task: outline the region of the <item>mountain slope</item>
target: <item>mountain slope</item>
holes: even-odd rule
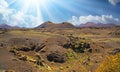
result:
[[[5,24],[0,24],[0,28],[2,28],[13,29],[20,28],[17,26],[12,26]]]
[[[106,24],[98,23],[88,22],[84,24],[80,24],[79,26],[76,27],[109,27],[118,26],[115,24]]]
[[[65,22],[57,24],[49,21],[47,22],[46,22],[42,24],[35,28],[74,28],[74,27],[71,23]]]
[[[6,24],[0,24],[0,28],[10,28],[12,27]]]

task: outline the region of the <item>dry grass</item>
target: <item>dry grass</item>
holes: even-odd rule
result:
[[[120,44],[120,39],[119,37],[115,37],[111,35],[108,35],[108,33],[112,32],[112,29],[88,29],[84,28],[82,29],[58,29],[50,30],[48,29],[47,31],[43,29],[37,30],[32,29],[28,30],[11,30],[9,31],[5,34],[1,34],[0,37],[0,42],[7,40],[11,40],[12,38],[18,38],[18,40],[20,44],[23,43],[24,39],[25,39],[26,42],[38,42],[38,44],[40,40],[40,43],[44,41],[47,41],[47,43],[54,44],[55,44],[59,43],[59,39],[57,42],[57,38],[58,38],[63,41],[60,42],[64,42],[64,38],[68,38],[66,37],[71,34],[75,37],[79,37],[77,38],[82,39],[78,41],[85,42],[86,42],[90,43],[92,48],[100,50],[101,51],[89,54],[85,53],[83,54],[74,52],[71,48],[71,50],[66,49],[68,50],[67,57],[68,55],[68,59],[65,63],[59,64],[60,63],[49,62],[46,60],[46,56],[44,56],[48,53],[40,53],[41,55],[44,59],[47,65],[48,64],[52,70],[48,70],[46,67],[38,66],[32,62],[26,62],[26,64],[27,66],[27,63],[31,65],[29,66],[33,66],[33,68],[35,68],[39,71],[34,71],[33,69],[33,72],[93,72],[96,68],[96,72],[120,72],[120,53],[116,55],[112,56],[108,56],[107,59],[104,60],[105,56],[106,56],[105,53],[107,53],[108,49],[106,48],[115,48],[120,47],[119,42]],[[23,55],[26,55],[28,60],[29,61],[34,61],[36,60],[36,56],[34,59],[34,51],[30,51],[32,52],[19,52]],[[18,64],[16,67],[18,67],[19,66],[19,62],[20,61],[16,61]],[[52,49],[55,48],[56,45],[53,45],[52,48]],[[9,45],[11,41],[8,43]],[[26,39],[27,39],[29,40],[26,41]],[[19,48],[20,46],[16,47]],[[101,61],[102,61],[104,62],[101,63]],[[99,66],[97,69],[98,64]],[[13,44],[14,46],[16,45],[14,44]],[[49,46],[47,47],[50,48]],[[16,41],[15,43],[17,43]],[[50,44],[46,44],[48,45]],[[11,66],[10,68],[12,68]],[[7,46],[8,48],[8,45]],[[77,48],[77,45],[76,46]],[[100,62],[100,65],[99,64]]]
[[[106,60],[101,63],[98,68],[95,72],[120,72],[120,53],[117,54],[112,56],[112,55],[107,57]]]

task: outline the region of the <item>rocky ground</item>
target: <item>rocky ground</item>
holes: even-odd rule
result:
[[[86,28],[62,28],[64,29],[58,28],[52,28],[54,29],[49,28],[31,29],[8,29],[10,30],[2,29],[0,31],[0,72],[2,71],[19,72],[95,72],[101,62],[103,62],[108,55],[114,55],[120,52],[120,27],[108,27],[104,28],[100,27],[96,28],[98,27],[88,27]]]

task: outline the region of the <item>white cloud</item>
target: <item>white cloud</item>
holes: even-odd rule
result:
[[[1,21],[3,21],[10,25],[15,26],[28,27],[33,27],[37,26],[42,23],[41,19],[40,21],[38,17],[31,15],[25,14],[25,13],[21,11],[17,11],[14,9],[9,8],[9,3],[8,5],[7,1],[3,0],[0,0],[0,15],[2,16],[1,20],[2,19]]]
[[[37,20],[38,18],[34,16],[25,14],[25,13],[20,11],[15,14],[12,14],[10,17],[9,22],[8,20],[8,24],[15,26],[28,27],[35,27],[39,25],[39,24],[43,22],[40,22]]]
[[[24,13],[22,12],[18,12],[16,13],[11,15],[9,20],[8,23],[13,25],[13,26],[18,24],[22,24],[26,22],[24,20],[25,16],[24,18]]]
[[[13,9],[10,9],[8,8],[9,4],[4,0],[0,0],[0,14],[4,17],[1,19],[8,21],[10,13],[11,15],[13,11]]]
[[[68,21],[75,25],[83,24],[88,22],[101,23],[105,24],[109,23],[120,24],[120,20],[118,18],[114,18],[112,15],[107,15],[95,16],[90,15],[86,16],[80,16],[79,18],[75,16],[72,16],[72,19]]]
[[[115,5],[120,2],[120,0],[107,0],[113,5]]]
[[[0,0],[0,7],[8,7],[10,5],[4,0]]]

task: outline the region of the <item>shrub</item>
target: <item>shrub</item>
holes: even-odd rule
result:
[[[69,59],[75,59],[76,58],[75,53],[74,53],[70,51],[69,50],[66,54],[66,55],[68,58]]]
[[[105,61],[102,62],[97,69],[96,72],[120,72],[120,53],[115,54],[117,55],[111,55],[106,58]]]
[[[81,40],[77,37],[72,36],[74,35],[70,35],[68,36],[69,42],[68,43],[63,46],[63,47],[67,48],[71,48],[72,49],[76,52],[80,53],[84,53],[85,51],[86,49],[86,51],[91,53],[92,51],[92,49],[90,45],[90,39],[89,39],[86,37],[81,38]]]

